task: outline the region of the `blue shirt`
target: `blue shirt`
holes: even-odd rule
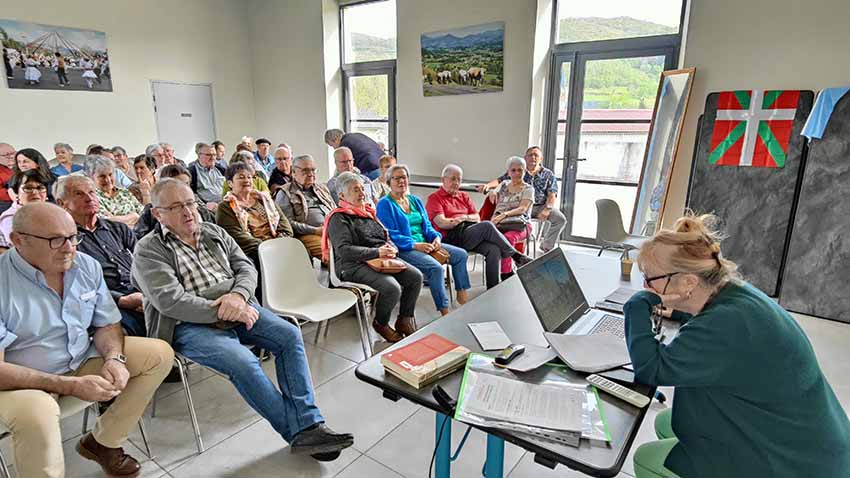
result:
[[[78,171],[82,171],[84,169],[82,165],[76,164],[72,164],[71,171],[69,171],[62,165],[60,164],[50,169],[50,170],[57,178],[62,176],[71,174]]]
[[[122,170],[116,167],[114,170],[114,179],[117,186],[121,188],[126,189],[133,185],[134,183]]]
[[[5,361],[11,363],[48,373],[61,374],[76,370],[89,358],[98,355],[90,339],[89,329],[108,326],[120,322],[120,313],[106,286],[100,265],[92,258],[77,251],[72,267],[65,273],[63,299],[48,286],[44,274],[25,261],[14,248],[0,256],[0,284],[4,285],[0,292],[0,350],[5,351]]]
[[[265,158],[261,158],[258,151],[255,151],[254,154],[255,162],[257,166],[264,174],[264,178],[268,178],[275,167],[275,161],[273,155],[268,155],[267,154]]]
[[[534,188],[534,206],[545,204],[549,193],[558,194],[558,190],[557,179],[552,170],[541,166],[537,173],[533,176],[526,170],[524,174],[524,182],[531,184]],[[507,173],[499,177],[499,182],[510,179]]]

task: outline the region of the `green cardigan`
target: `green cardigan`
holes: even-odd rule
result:
[[[670,345],[661,344],[653,337],[650,318],[651,307],[660,303],[660,297],[648,291],[637,292],[625,305],[627,343],[637,379],[647,385],[676,386],[671,427],[679,441],[667,457],[665,466],[683,478],[704,477],[846,477],[850,472],[850,422],[819,367],[811,345],[796,321],[774,301],[747,283],[730,283],[699,313],[684,324]]]

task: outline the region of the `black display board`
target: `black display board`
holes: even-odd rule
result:
[[[711,93],[707,98],[698,136],[697,148],[686,206],[698,213],[714,213],[720,220],[727,237],[722,244],[724,255],[739,264],[739,270],[745,279],[772,297],[778,296],[783,262],[786,252],[799,178],[805,161],[806,143],[800,133],[812,107],[814,96],[813,91],[800,91],[796,105],[783,109],[790,115],[787,120],[790,129],[783,167],[765,167],[721,165],[717,162],[717,138],[715,128],[721,130],[718,136],[723,136],[722,121],[730,116],[727,100],[730,93]],[[772,93],[752,91],[753,104],[762,105],[763,98],[769,98]],[[745,136],[729,142],[744,150]],[[747,109],[746,101],[742,100],[742,111]],[[754,111],[754,115],[764,114],[766,110]],[[724,110],[718,118],[718,104]],[[755,148],[765,150],[764,143]]]
[[[846,322],[850,322],[850,94],[846,94],[836,105],[824,131],[822,139],[812,139],[810,145],[791,236],[779,303],[787,309],[797,312]]]

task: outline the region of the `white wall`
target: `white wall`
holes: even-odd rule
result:
[[[459,163],[465,170],[465,177],[472,179],[489,179],[502,172],[507,156],[524,153],[528,143],[532,84],[532,62],[537,0],[397,0],[398,18],[398,62],[397,95],[399,160],[411,166],[413,174],[438,175],[444,165],[450,162]],[[497,93],[475,94],[424,98],[422,91],[420,37],[423,33],[499,21],[505,21],[504,91]]]
[[[253,95],[247,26],[244,19],[250,14],[241,2],[229,0],[144,0],[89,0],[82,2],[51,0],[20,1],[0,0],[0,17],[47,24],[106,31],[113,79],[113,93],[11,90],[0,80],[0,141],[6,141],[18,148],[36,147],[49,159],[53,157],[52,146],[55,142],[70,142],[79,153],[90,143],[125,145],[130,154],[141,154],[145,146],[157,140],[150,84],[151,79],[193,83],[212,83],[218,136],[227,143],[230,152],[243,135],[255,130]]]
[[[703,112],[706,95],[712,92],[740,89],[821,89],[825,87],[850,85],[850,5],[847,0],[821,0],[806,2],[795,0],[694,0],[691,7],[683,65],[696,68],[696,75],[676,162],[664,223],[669,226],[683,210],[695,140],[698,115]]]

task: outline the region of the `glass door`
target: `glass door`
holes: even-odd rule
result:
[[[344,72],[344,80],[346,84],[345,95],[346,132],[359,132],[365,134],[383,146],[384,150],[389,154],[396,155],[395,116],[395,67],[383,68],[358,69],[350,72]]]

